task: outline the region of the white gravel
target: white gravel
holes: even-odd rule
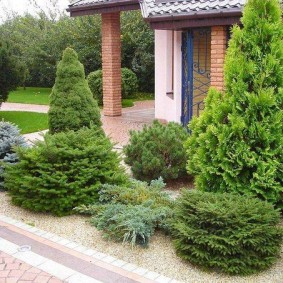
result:
[[[10,203],[8,194],[4,192],[0,192],[0,213],[47,231],[51,232],[86,246],[137,265],[162,274],[169,277],[174,278],[183,282],[195,282],[224,283],[228,282],[239,283],[245,282],[254,283],[283,283],[283,246],[281,252],[282,256],[273,268],[256,276],[242,277],[231,277],[215,273],[206,273],[191,265],[180,260],[175,254],[170,238],[158,232],[152,239],[149,248],[145,249],[138,247],[132,248],[128,245],[123,245],[119,243],[103,240],[101,233],[88,223],[88,217],[75,215],[64,217],[55,217],[50,215],[39,213],[34,213],[15,206]]]

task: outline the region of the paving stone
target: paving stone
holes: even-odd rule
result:
[[[48,260],[42,264],[38,266],[38,268],[45,271],[45,272],[53,274],[53,275],[62,280],[64,280],[69,277],[75,273],[75,271],[69,268],[55,262],[51,260]]]
[[[122,267],[124,269],[128,271],[132,271],[138,268],[136,267],[138,266],[128,263]]]
[[[83,253],[90,256],[94,255],[96,252],[95,250],[89,249],[83,252]]]
[[[160,275],[162,276],[157,277],[155,280],[156,282],[161,283],[169,283],[171,280],[172,279],[167,277]]]
[[[99,283],[101,282],[93,278],[91,278],[88,276],[87,276],[80,274],[75,274],[65,280],[69,283]]]
[[[144,273],[144,277],[148,278],[149,279],[154,280],[160,276],[161,275],[155,272],[149,271],[145,274]]]
[[[119,267],[121,267],[127,264],[127,262],[120,260],[115,260],[115,261],[111,263],[113,265]]]
[[[140,267],[132,271],[135,273],[142,276],[148,272],[148,270],[143,268],[140,268]]]
[[[31,251],[26,251],[28,252],[19,252],[15,254],[14,253],[14,258],[15,257],[31,265],[36,267],[41,264],[45,262],[46,260],[47,259]]]
[[[0,251],[0,262],[3,262],[0,267],[4,266],[4,270],[0,270],[0,283],[18,283],[22,282],[26,283],[30,282],[37,283],[42,283],[53,282],[49,280],[51,280],[55,283],[55,282],[59,283],[63,283],[62,281],[55,277],[24,262],[10,255]],[[1,248],[2,250],[2,245]]]

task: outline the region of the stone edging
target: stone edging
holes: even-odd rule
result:
[[[3,215],[0,215],[0,221],[10,224],[30,233],[43,238],[50,241],[63,246],[67,248],[93,258],[106,264],[113,266],[114,269],[118,267],[122,269],[126,272],[130,272],[142,277],[145,279],[152,280],[153,282],[166,283],[179,283],[179,281],[170,278],[162,275],[158,273],[150,271],[147,269],[139,267],[135,265],[116,258],[108,255],[86,247],[77,243],[37,228]]]

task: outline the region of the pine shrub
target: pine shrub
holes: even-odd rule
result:
[[[100,110],[96,102],[93,97],[85,78],[84,66],[79,62],[77,53],[72,48],[68,48],[64,51],[62,60],[58,64],[55,84],[52,90],[50,102],[50,109],[48,113],[49,123],[49,130],[51,134],[64,131],[73,130],[77,130],[83,127],[89,127],[93,125],[101,126],[100,115]]]
[[[194,118],[190,125],[191,135],[186,144],[188,160],[188,171],[196,176],[196,187],[202,190],[216,192],[235,192],[246,195],[259,197],[283,208],[283,154],[283,30],[280,6],[278,0],[249,0],[244,9],[242,21],[243,27],[235,26],[232,30],[232,35],[226,57],[225,64],[225,81],[226,89],[224,94],[211,89],[205,102],[205,109],[199,118]]]
[[[121,84],[122,90],[122,98],[127,98],[132,96],[138,89],[138,80],[136,75],[134,72],[127,68],[122,68],[121,70],[121,74],[122,86]],[[99,70],[92,72],[88,75],[87,80],[92,93],[94,98],[98,101],[99,105],[103,105],[103,85],[102,74],[102,70]]]
[[[115,184],[122,184],[128,181],[123,169],[120,167],[118,154],[112,150],[112,144],[101,129],[96,127],[90,128],[83,128],[77,131],[72,131],[64,132],[52,135],[45,135],[43,142],[38,142],[34,147],[25,149],[18,149],[17,152],[19,156],[20,162],[13,166],[6,168],[5,179],[5,185],[12,197],[12,200],[15,204],[34,211],[45,212],[50,212],[56,215],[63,215],[71,213],[73,208],[80,205],[92,203],[96,199],[98,199],[98,189],[101,185],[106,183]]]
[[[20,131],[17,126],[8,122],[0,121],[0,190],[4,190],[4,185],[3,181],[4,181],[3,175],[4,171],[4,165],[7,164],[14,164],[18,162],[18,157],[15,151],[15,147],[19,146],[26,147],[27,145],[24,139],[20,134]]]
[[[186,175],[186,152],[183,145],[188,136],[187,131],[179,124],[171,122],[166,125],[163,125],[155,120],[152,126],[145,126],[142,131],[131,131],[129,144],[123,149],[126,156],[125,161],[130,166],[135,178],[142,180],[147,180],[147,181],[161,177],[166,180],[175,179]]]
[[[213,193],[197,191],[191,191],[185,190],[175,205],[175,212],[172,224],[172,232],[174,239],[174,245],[178,254],[181,258],[201,267],[236,275],[246,275],[258,272],[268,268],[277,260],[280,254],[282,240],[283,230],[279,225],[280,215],[279,211],[275,210],[272,205],[259,199],[225,193]]]

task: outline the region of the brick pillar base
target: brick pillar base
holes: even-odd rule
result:
[[[224,62],[227,45],[227,30],[226,26],[213,26],[211,29],[211,86],[216,88],[219,90],[223,90],[224,88]]]
[[[103,101],[104,115],[109,116],[118,116],[122,115],[121,90],[121,53],[120,18],[120,12],[113,13],[108,13],[102,14],[102,60],[103,82]]]

